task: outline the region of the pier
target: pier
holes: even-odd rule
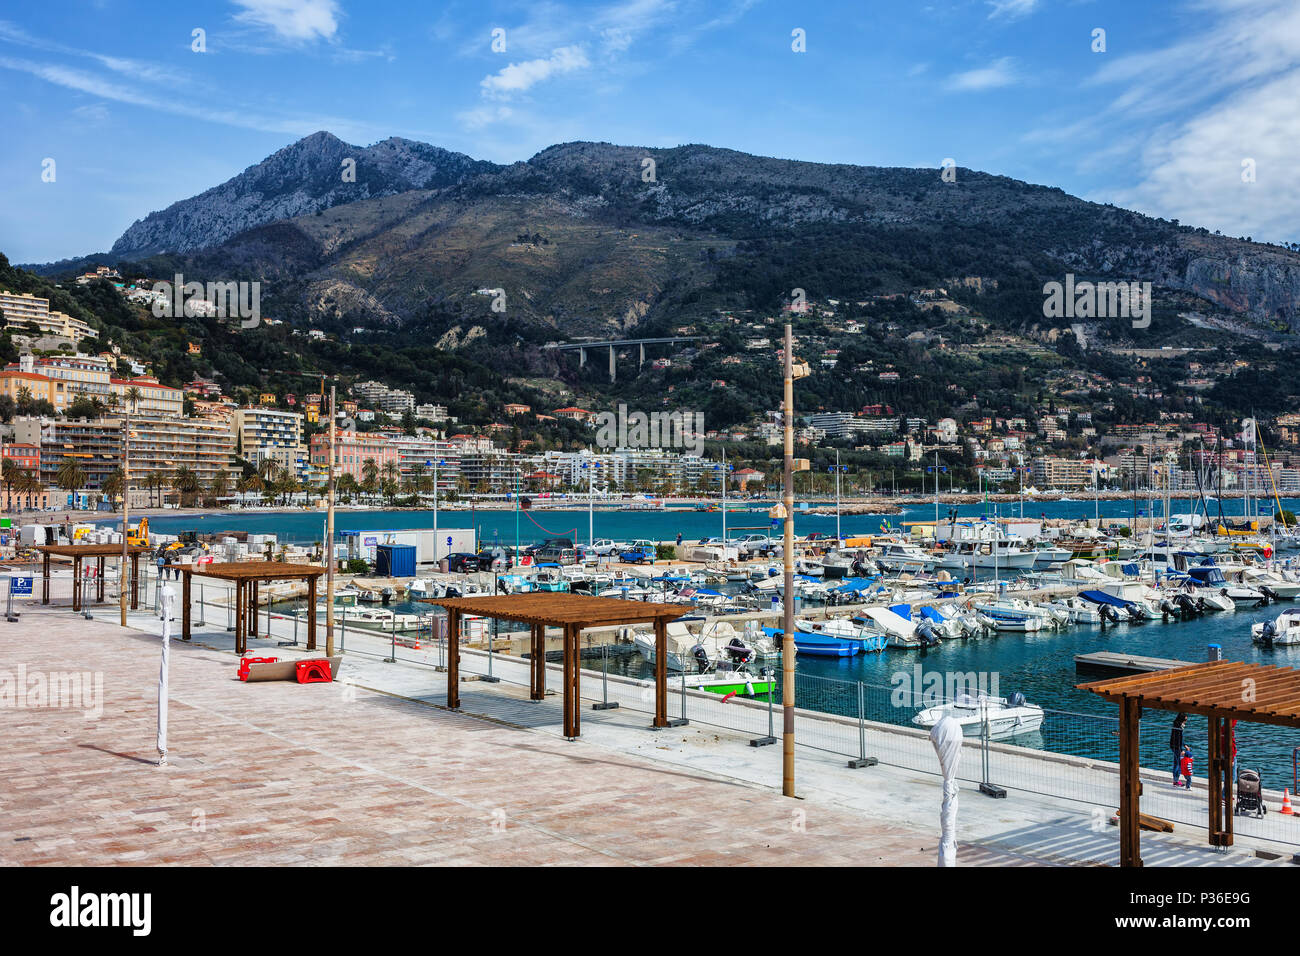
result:
[[[1126,654],[1109,651],[1101,651],[1075,655],[1076,670],[1082,672],[1092,672],[1106,674],[1133,674],[1157,672],[1190,666],[1193,662]]]

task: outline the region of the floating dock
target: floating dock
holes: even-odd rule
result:
[[[1194,662],[1141,656],[1108,651],[1074,655],[1076,671],[1085,671],[1109,674],[1131,674],[1155,672],[1189,666]]]

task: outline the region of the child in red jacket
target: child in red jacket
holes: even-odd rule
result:
[[[1180,762],[1180,769],[1181,773],[1186,779],[1185,787],[1190,790],[1192,786],[1193,756],[1189,746],[1184,746]],[[1183,784],[1175,784],[1180,786]]]

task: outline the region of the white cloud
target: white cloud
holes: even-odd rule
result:
[[[234,4],[245,11],[236,15],[236,20],[270,28],[283,39],[298,42],[319,39],[331,40],[337,34],[339,9],[337,0],[233,0]]]
[[[555,49],[549,57],[509,64],[497,73],[484,78],[480,84],[484,94],[491,96],[505,96],[526,91],[536,84],[552,77],[569,73],[589,67],[590,63],[584,50],[579,44]]]
[[[466,128],[472,130],[480,130],[494,123],[509,120],[514,116],[514,112],[509,106],[499,105],[495,107],[485,105],[458,113],[457,117]]]
[[[1039,0],[987,0],[989,6],[993,8],[989,15],[990,19],[1004,18],[1009,19],[1017,19],[1029,15],[1035,11],[1039,4]]]
[[[1087,85],[1116,87],[1116,94],[1106,110],[1091,122],[1081,122],[1075,143],[1135,145],[1132,172],[1123,188],[1112,188],[1095,197],[1189,224],[1257,238],[1300,239],[1300,179],[1294,176],[1295,144],[1300,142],[1300,112],[1294,107],[1300,86],[1300,8],[1290,0],[1201,0],[1204,28],[1160,49],[1137,52],[1105,63]],[[1242,159],[1256,160],[1257,182],[1242,183]],[[1094,148],[1076,151],[1078,164],[1087,165]]]
[[[966,92],[986,90],[1008,86],[1018,81],[1014,69],[1014,60],[1009,57],[1004,57],[987,66],[955,74],[950,78],[947,85],[950,90]]]

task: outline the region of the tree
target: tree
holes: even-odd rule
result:
[[[378,489],[379,467],[374,458],[366,458],[363,463],[362,470],[362,475],[361,490],[369,495],[373,495]]]
[[[0,465],[0,481],[6,488],[6,511],[12,510],[12,494],[21,479],[22,470],[13,459],[5,458]]]
[[[182,465],[176,469],[172,477],[171,487],[179,493],[182,506],[192,505],[194,498],[200,490],[200,481],[195,471],[187,466]]]
[[[62,489],[71,493],[74,499],[74,508],[77,493],[86,485],[86,473],[81,464],[76,458],[65,455],[56,474],[56,484]]]
[[[101,487],[102,492],[112,501],[116,501],[120,496],[125,494],[126,488],[126,477],[124,469],[120,466],[112,470],[104,480]]]

